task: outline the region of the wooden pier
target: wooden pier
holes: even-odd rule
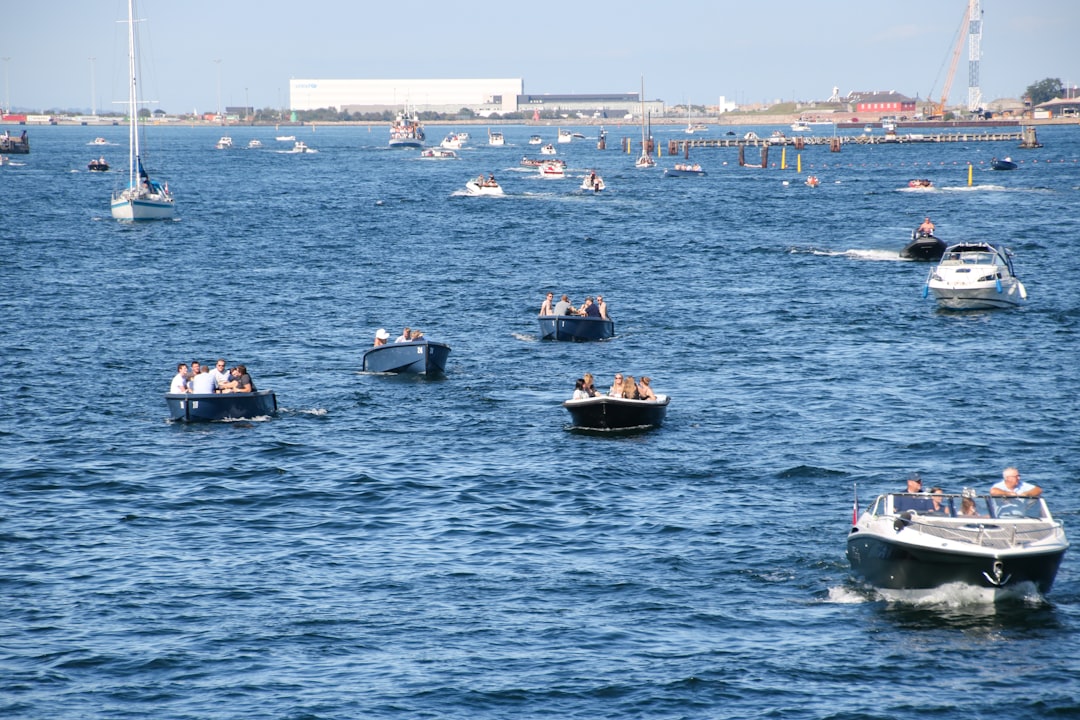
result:
[[[780,146],[791,146],[798,149],[809,146],[825,146],[833,148],[847,144],[860,145],[928,143],[969,142],[1025,142],[1024,132],[1012,132],[948,133],[906,133],[866,134],[846,136],[791,136],[700,138],[672,139],[668,141],[667,152],[669,156],[683,154],[693,148],[714,148]]]

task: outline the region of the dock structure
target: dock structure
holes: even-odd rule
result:
[[[672,139],[668,141],[668,155],[685,154],[690,148],[713,148],[779,146],[792,146],[798,149],[808,146],[827,146],[834,150],[838,145],[858,145],[969,142],[1017,142],[1030,141],[1021,131],[1014,132],[946,133],[907,133],[865,134],[846,136],[790,136],[704,138]]]

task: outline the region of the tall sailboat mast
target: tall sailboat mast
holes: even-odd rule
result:
[[[128,51],[129,91],[129,187],[137,187],[136,166],[139,155],[139,138],[137,124],[137,109],[136,60],[133,0],[128,1]]]

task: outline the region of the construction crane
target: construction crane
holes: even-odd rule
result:
[[[953,50],[948,71],[946,75],[940,100],[933,107],[930,117],[944,117],[946,106],[961,52],[963,47],[969,20],[970,3],[965,9],[957,36],[957,41]]]

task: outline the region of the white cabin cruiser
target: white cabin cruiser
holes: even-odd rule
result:
[[[1009,251],[983,242],[968,242],[953,245],[946,248],[939,264],[931,271],[924,289],[924,296],[931,292],[942,307],[953,309],[985,309],[1013,307],[1022,304],[1027,298],[1026,289],[1015,275]]]
[[[929,591],[954,582],[996,592],[1027,584],[1044,594],[1050,590],[1068,544],[1062,523],[1053,518],[1043,498],[978,495],[969,487],[959,494],[893,493],[880,495],[854,522],[847,539],[847,555],[853,571],[871,585],[884,590]]]

